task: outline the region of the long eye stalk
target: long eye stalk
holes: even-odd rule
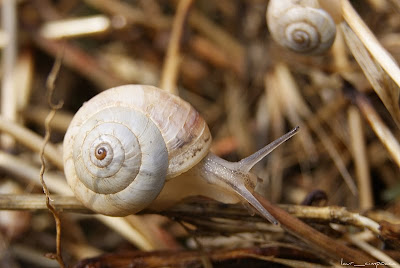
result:
[[[203,159],[198,168],[200,176],[209,183],[221,186],[230,192],[234,192],[250,204],[265,218],[276,226],[279,222],[270,214],[254,196],[252,192],[254,186],[252,183],[255,175],[250,172],[251,168],[274,149],[297,133],[300,127],[297,127],[292,130],[255,153],[246,158],[245,158],[238,162],[229,162],[211,153],[210,153]]]
[[[253,166],[263,159],[266,156],[279,146],[284,142],[292,137],[298,132],[300,127],[298,126],[297,126],[286,134],[275,140],[258,151],[251,155],[243,159],[238,162],[244,172],[249,172]]]

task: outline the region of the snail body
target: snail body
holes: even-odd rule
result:
[[[270,0],[267,11],[267,24],[272,37],[277,43],[298,53],[315,54],[320,54],[328,50],[333,44],[336,34],[336,26],[334,21],[328,12],[321,8],[318,0]]]
[[[85,103],[75,115],[64,138],[64,167],[67,180],[76,197],[87,207],[99,213],[112,216],[124,216],[138,212],[147,207],[159,208],[176,202],[187,196],[194,195],[204,195],[228,204],[244,199],[271,222],[277,222],[251,193],[256,176],[250,172],[251,168],[266,155],[280,144],[295,134],[296,130],[289,133],[252,155],[238,162],[229,162],[220,158],[209,152],[211,141],[211,135],[206,123],[192,106],[178,97],[152,86],[126,85],[104,91]]]

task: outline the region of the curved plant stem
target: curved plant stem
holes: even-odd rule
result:
[[[42,146],[40,152],[41,166],[39,178],[44,192],[46,196],[46,205],[52,214],[55,220],[56,224],[56,255],[51,254],[50,257],[56,259],[60,266],[60,267],[64,268],[65,266],[62,256],[61,247],[61,220],[58,212],[55,208],[50,202],[50,193],[48,188],[44,180],[45,166],[45,156],[44,154],[45,148],[50,138],[51,133],[50,124],[57,110],[61,108],[64,102],[60,102],[57,104],[53,104],[51,99],[55,88],[54,83],[58,73],[61,66],[62,58],[61,54],[56,60],[50,73],[47,80],[48,96],[48,103],[51,108],[50,112],[46,118],[45,123],[45,135]]]

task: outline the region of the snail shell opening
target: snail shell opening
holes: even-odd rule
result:
[[[321,8],[297,5],[294,3],[297,1],[284,1],[286,0],[277,1],[271,0],[267,12],[267,22],[270,33],[274,40],[282,46],[299,53],[320,54],[328,50],[332,45],[335,39],[336,33],[336,27],[335,23],[328,13]]]
[[[175,96],[151,86],[127,85],[104,91],[85,103],[75,115],[64,138],[64,167],[67,180],[76,197],[86,206],[99,213],[114,216],[123,216],[135,213],[150,205],[162,190],[165,180],[176,176],[186,171],[199,162],[207,154],[211,141],[211,135],[205,122],[189,104]]]

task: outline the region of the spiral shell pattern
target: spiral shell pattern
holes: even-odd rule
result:
[[[332,46],[336,35],[336,27],[335,23],[331,17],[327,12],[320,8],[317,0],[271,0],[268,7],[267,14],[267,24],[272,37],[279,44],[296,52],[310,54],[320,54],[326,51]]]
[[[128,85],[110,89],[99,94],[84,104],[74,117],[64,138],[64,168],[68,183],[78,199],[86,206],[101,214],[116,216],[123,216],[135,213],[147,207],[158,195],[162,189],[166,179],[179,175],[201,160],[208,151],[211,138],[208,128],[204,121],[190,105],[177,97],[151,86]]]

